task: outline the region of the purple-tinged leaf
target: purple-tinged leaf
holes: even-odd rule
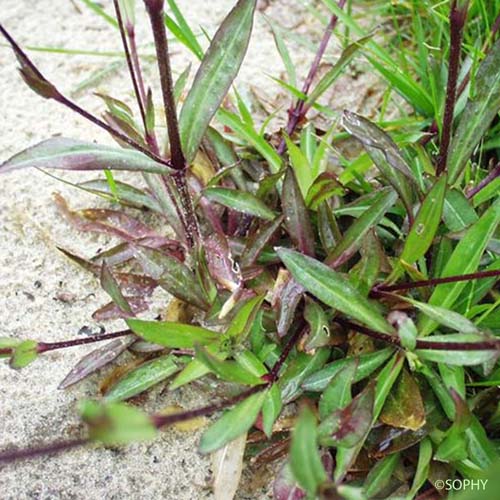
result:
[[[101,267],[100,282],[101,286],[106,293],[110,296],[112,300],[126,317],[134,316],[132,310],[129,304],[123,295],[121,290],[118,284],[109,268],[104,261]]]
[[[109,112],[104,112],[103,117],[104,121],[112,128],[116,131],[125,136],[131,139],[145,149],[147,146],[140,131],[126,120],[119,116],[114,115]],[[111,134],[112,138],[123,148],[129,148],[126,142],[122,141],[117,137]]]
[[[113,361],[129,347],[136,339],[135,335],[128,336],[116,339],[107,344],[92,351],[79,360],[78,362],[59,385],[58,389],[65,389],[70,386],[75,384],[94,373]]]
[[[288,462],[285,462],[278,472],[273,484],[273,498],[276,500],[302,500],[306,498],[306,493],[299,486],[291,470]]]
[[[160,286],[176,297],[197,307],[204,310],[208,309],[209,305],[204,293],[199,284],[194,273],[186,266],[181,262],[173,257],[163,254],[159,251],[142,247],[136,247],[135,256],[147,274],[157,281]]]
[[[116,273],[115,277],[122,288],[123,293],[135,296],[140,295],[151,295],[154,290],[158,285],[156,281],[148,276],[129,273]],[[76,255],[65,249],[58,247],[58,250],[62,252],[67,257],[84,269],[90,272],[96,276],[100,276],[100,266],[86,260]]]
[[[322,421],[318,429],[319,438],[321,443],[331,446],[351,447],[362,441],[371,428],[374,410],[375,390],[375,384],[372,382],[344,408],[336,411]]]
[[[285,217],[285,225],[292,241],[302,253],[310,256],[314,256],[314,236],[309,215],[292,167],[288,168],[284,178],[281,198],[281,202],[283,213]]]
[[[0,165],[0,173],[26,168],[50,168],[80,171],[105,170],[123,170],[166,174],[170,172],[165,166],[153,160],[142,153],[134,150],[109,147],[78,140],[60,137],[55,137],[36,144],[15,155]]]
[[[306,198],[306,204],[310,209],[315,210],[325,201],[336,195],[341,195],[344,193],[344,189],[337,179],[336,175],[330,172],[324,172],[318,176],[308,190]]]
[[[374,163],[388,183],[390,183],[398,193],[408,212],[411,213],[413,202],[413,192],[416,185],[414,176],[401,152],[390,136],[375,124],[363,117],[354,113],[345,110],[342,119],[342,124],[344,128],[361,142]]]
[[[284,219],[283,214],[271,221],[263,223],[248,240],[240,259],[241,267],[244,268],[248,267],[254,264],[263,250],[269,243],[281,225]]]
[[[291,276],[283,288],[279,297],[278,308],[278,313],[277,332],[280,337],[284,337],[288,332],[290,327],[294,322],[296,310],[304,294],[305,290],[303,286],[296,282],[294,278]]]
[[[117,306],[114,302],[111,302],[101,307],[92,314],[92,318],[97,321],[106,321],[118,319],[125,319],[130,317],[130,314],[125,312]],[[142,296],[129,296],[125,298],[132,311],[133,315],[136,315],[149,309],[149,305]]]
[[[228,243],[224,235],[213,233],[206,237],[204,241],[204,248],[207,265],[211,276],[224,288],[232,292],[236,290],[241,284],[242,279],[239,267],[233,259]]]
[[[289,249],[278,247],[277,251],[281,259],[294,278],[301,285],[310,293],[326,304],[351,317],[377,331],[388,333],[394,331],[392,327],[382,315],[377,307],[367,299],[343,276],[319,261]]]

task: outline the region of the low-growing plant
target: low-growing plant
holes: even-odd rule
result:
[[[398,4],[384,1],[361,5],[381,24],[376,31],[360,22],[351,2],[327,0],[307,7],[322,23],[326,10],[331,15],[303,86],[299,88],[287,37],[294,36],[271,22],[277,48],[286,69],[287,80],[275,79],[293,98],[284,128],[267,133],[274,111],[259,120],[250,101],[231,88],[250,40],[257,0],[238,0],[204,51],[174,0],[167,0],[171,15],[165,12],[164,0],[142,1],[151,25],[168,138],[163,145],[152,92],[144,80],[135,39],[135,1],[113,0],[115,18],[93,2],[84,2],[118,28],[137,104],[138,119],[128,105],[113,96],[100,95],[107,107],[102,119],[89,113],[50,83],[2,24],[0,30],[18,58],[22,79],[41,97],[57,101],[108,132],[122,147],[110,147],[63,137],[50,138],[15,155],[0,166],[0,173],[28,167],[103,172],[104,176],[74,186],[110,200],[115,208],[73,211],[62,197],[55,199],[60,210],[77,229],[112,235],[123,242],[89,258],[61,249],[69,259],[98,276],[111,301],[93,314],[99,320],[122,318],[128,327],[122,331],[60,342],[0,338],[0,354],[17,370],[50,350],[111,340],[82,358],[59,386],[64,389],[95,373],[129,349],[137,359],[109,380],[103,397],[81,402],[79,410],[89,432],[75,441],[49,443],[46,447],[8,450],[0,454],[1,463],[63,451],[93,442],[116,446],[154,437],[161,428],[203,416],[219,416],[203,433],[198,449],[203,453],[229,453],[233,460],[279,464],[272,486],[275,498],[434,498],[444,479],[478,479],[499,458],[500,296],[496,285],[500,272],[500,177],[499,144],[500,77],[499,2],[483,0],[417,1]],[[376,71],[385,86],[373,121],[348,109],[339,115],[321,99],[360,55],[365,59],[360,71]],[[209,405],[176,413],[145,414],[134,397],[161,383],[170,391],[204,380]],[[188,70],[173,82],[167,31],[201,61],[193,81],[187,91]],[[165,316],[156,320],[140,319],[156,286],[172,295]],[[215,497],[236,492],[239,478],[223,459],[214,482]],[[343,44],[342,54],[322,69],[330,39],[335,32]],[[166,226],[157,231],[131,213],[159,213]],[[114,174],[121,170],[141,173],[146,187],[124,183]],[[354,154],[342,147],[350,137],[360,145]]]

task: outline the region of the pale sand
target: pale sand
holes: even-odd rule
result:
[[[74,207],[105,206],[102,201],[50,178],[37,171],[24,171],[0,177],[0,314],[1,322],[0,335],[53,341],[76,337],[82,325],[98,326],[90,317],[95,309],[106,302],[106,297],[93,277],[67,261],[55,248],[56,244],[88,257],[112,242],[107,238],[75,233],[59,216],[52,203],[52,192],[58,191],[68,198]],[[23,462],[0,468],[0,498],[4,500],[39,499],[192,499],[209,498],[210,462],[196,452],[199,434],[166,430],[155,442],[130,446],[125,449],[82,449],[54,457]],[[57,439],[79,437],[83,430],[75,409],[77,400],[95,395],[100,376],[95,376],[69,390],[59,392],[57,385],[80,357],[91,349],[83,347],[47,354],[19,373],[0,362],[0,449],[15,445],[41,444]],[[16,62],[10,50],[2,46],[0,50],[0,159],[4,159],[25,147],[55,134],[107,143],[111,140],[105,133],[54,103],[43,100],[28,89],[17,75]],[[115,30],[76,1],[83,11],[79,14],[70,0],[1,0],[0,19],[22,44],[102,50],[119,50],[119,36]],[[249,52],[238,82],[274,89],[266,74],[279,75],[283,69],[267,25],[259,14]],[[59,84],[62,91],[69,92],[88,74],[109,60],[95,57],[55,55],[30,52],[45,74]],[[234,0],[178,0],[193,26],[201,25],[212,33]],[[302,22],[297,31],[316,33],[317,25],[293,0],[275,0],[265,13],[290,28]],[[149,396],[146,408],[151,411],[179,401],[188,407],[205,403],[202,394],[183,391],[173,395],[164,394],[158,389]],[[98,85],[98,90],[132,101],[128,77],[124,70]],[[354,82],[348,91],[336,96],[335,103],[340,109],[360,97],[362,84]],[[77,100],[93,113],[102,110],[102,103],[87,90]],[[173,62],[176,72],[185,68],[185,50],[175,45]],[[311,53],[302,49],[296,53],[300,71],[305,72],[312,57]],[[262,498],[266,496],[264,488],[238,494],[238,498]],[[63,303],[55,298],[61,292],[70,292],[76,299],[71,303]],[[149,35],[142,15],[138,12],[140,40]],[[156,311],[165,303],[166,295],[158,292],[155,297]],[[122,327],[119,322],[105,324],[107,332]],[[63,176],[74,181],[90,176],[71,174]],[[156,77],[155,69],[146,68],[147,77]]]

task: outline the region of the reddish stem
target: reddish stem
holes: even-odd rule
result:
[[[400,290],[406,290],[423,287],[438,285],[440,284],[464,281],[469,281],[477,279],[481,279],[500,276],[500,270],[490,270],[488,271],[483,271],[474,273],[438,278],[434,278],[427,280],[423,280],[407,283],[403,283],[391,285],[377,285],[373,288],[371,293],[375,295],[379,292],[390,292]]]
[[[500,161],[497,164],[489,174],[476,186],[467,191],[466,196],[467,199],[470,199],[492,182],[498,177],[500,176]]]
[[[308,74],[304,82],[302,89],[302,93],[307,96],[313,81],[318,71],[320,63],[332,35],[334,29],[338,21],[338,17],[333,14],[327,26]],[[286,129],[286,135],[291,136],[300,122],[303,118],[308,109],[305,106],[305,102],[303,99],[299,99],[296,103],[293,109],[289,110],[289,117]],[[277,149],[278,154],[281,155],[287,150],[285,138],[282,138]],[[344,7],[346,0],[339,0],[338,5],[341,10]]]
[[[457,6],[458,0],[453,0],[450,10],[450,47],[448,77],[446,98],[441,137],[439,156],[436,170],[436,174],[439,175],[445,172],[452,129],[455,105],[457,93],[456,91],[460,62],[462,35],[467,13],[468,1],[463,2],[460,8]]]

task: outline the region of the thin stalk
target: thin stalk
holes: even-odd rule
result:
[[[435,278],[406,283],[402,283],[391,285],[377,285],[373,288],[371,293],[375,295],[380,292],[391,292],[401,290],[408,290],[416,288],[432,286],[446,283],[450,283],[464,281],[471,281],[477,279],[481,279],[500,276],[500,270],[490,270],[488,271],[483,271],[469,274],[449,276],[450,277]]]
[[[462,35],[467,13],[468,1],[453,0],[450,9],[449,22],[450,20],[450,46],[448,76],[445,106],[442,128],[439,156],[436,170],[436,174],[439,175],[445,171],[450,143],[457,92],[457,84],[460,62]],[[462,5],[458,6],[459,2]]]
[[[128,335],[133,334],[132,330],[127,329],[120,331],[101,335],[91,336],[84,338],[74,339],[63,341],[47,343],[43,342],[39,342],[37,346],[37,352],[42,353],[50,351],[83,345],[102,341],[116,338]]]
[[[17,449],[5,451],[0,454],[0,463],[8,463],[24,459],[30,459],[42,456],[47,456],[66,451],[89,444],[90,440],[87,438],[82,438],[69,441],[62,441],[49,444],[45,446],[35,447],[31,447],[24,449]]]
[[[500,340],[493,340],[474,342],[437,342],[429,340],[416,339],[416,349],[460,351],[467,351],[500,350]],[[378,332],[371,329],[344,319],[337,318],[333,320],[342,326],[353,330],[380,341],[391,344],[396,347],[402,347],[401,341],[399,337],[392,335]]]
[[[49,93],[42,94],[44,98],[52,99],[67,107],[106,131],[116,138],[124,142],[134,149],[144,154],[159,163],[171,169],[172,165],[158,155],[143,147],[127,136],[116,130],[105,122],[90,113],[66,97],[48,80],[42,74],[4,27],[0,23],[0,32],[9,43],[23,66],[24,65],[28,68]]]
[[[74,347],[116,338],[128,335],[133,334],[132,330],[129,329],[107,334],[91,336],[88,337],[56,342],[38,342],[37,345],[36,350],[39,354],[50,351],[67,348]],[[0,355],[10,355],[14,352],[15,348],[2,348],[0,351]]]
[[[338,21],[338,17],[333,14],[327,26],[308,74],[304,82],[302,89],[302,93],[307,96],[313,81],[318,71],[321,61],[329,42],[335,27]],[[289,117],[286,129],[287,136],[291,136],[300,122],[303,118],[308,110],[305,106],[305,101],[302,99],[298,99],[294,107],[289,112]],[[278,154],[283,155],[287,148],[285,138],[282,138],[277,149]],[[339,0],[338,6],[341,9],[345,6],[346,0]]]
[[[476,186],[467,191],[465,195],[467,199],[471,199],[479,192],[492,182],[498,177],[500,177],[500,161],[496,165],[488,175]]]
[[[146,135],[148,133],[145,108],[145,96],[141,94],[138,83],[127,40],[126,32],[118,0],[113,0],[114,7],[119,28],[121,38],[126,58],[128,68],[140,113]]]

